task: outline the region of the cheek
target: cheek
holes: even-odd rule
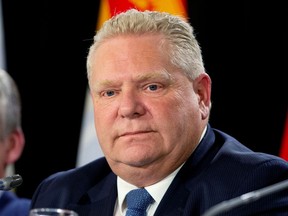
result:
[[[94,111],[94,122],[96,130],[100,132],[107,131],[110,126],[110,130],[111,129],[113,121],[112,120],[112,112],[111,114],[108,110],[104,112]]]
[[[161,132],[166,134],[166,136],[171,137],[176,137],[180,135],[181,135],[182,131],[185,129],[186,125],[187,118],[190,118],[191,112],[190,108],[187,107],[189,106],[187,103],[182,97],[175,97],[175,95],[174,94],[173,98],[159,102],[159,104],[154,104],[153,109],[153,114],[152,112],[153,118],[157,123],[159,128],[161,128]]]
[[[98,100],[100,99],[96,97],[92,97],[93,106],[90,107],[93,107],[94,118],[95,124],[99,125],[100,124],[102,128],[102,124],[105,128],[105,125],[109,123],[115,114],[116,111],[114,107],[113,109],[113,104],[107,102],[103,102],[103,100]]]
[[[198,101],[196,96],[193,91],[194,90],[189,88],[185,90],[181,90],[181,89],[177,91],[176,92],[173,103],[175,107],[175,115],[178,115],[180,118],[185,119],[193,114],[195,110],[199,109],[199,107],[197,107]]]
[[[190,92],[192,93],[183,93],[183,91],[178,91],[174,96],[173,100],[171,100],[169,104],[166,105],[166,110],[162,112],[166,115],[169,115],[168,120],[169,118],[170,122],[169,127],[172,128],[172,127],[177,128],[177,130],[180,134],[185,131],[190,130],[191,126],[193,126],[194,122],[201,118],[201,116],[199,112],[199,108],[196,95],[191,91]]]
[[[113,116],[112,111],[108,109],[108,108],[103,111],[103,110],[97,108],[97,107],[95,108],[94,109],[94,124],[98,140],[99,140],[99,143],[105,143],[109,142],[110,137],[111,137],[114,120],[113,122]],[[93,119],[93,117],[90,118]]]

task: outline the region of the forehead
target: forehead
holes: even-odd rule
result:
[[[92,72],[99,72],[102,70],[118,70],[122,69],[129,70],[129,67],[134,67],[131,69],[143,69],[150,70],[153,68],[158,70],[165,65],[165,67],[171,67],[169,56],[167,50],[165,41],[161,35],[156,35],[151,34],[147,35],[131,35],[119,36],[108,39],[103,42],[94,52],[91,59]]]
[[[163,54],[163,48],[167,52],[165,40],[162,35],[156,34],[146,34],[144,35],[121,35],[106,39],[94,50],[94,59],[98,59],[100,57],[107,57],[111,58],[114,56],[121,56],[124,58],[126,54],[137,56],[145,56],[154,54],[156,55]]]

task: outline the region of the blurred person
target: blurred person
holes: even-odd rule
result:
[[[279,157],[263,153],[254,152],[226,133],[212,127],[209,122],[211,107],[211,79],[205,70],[200,47],[194,35],[193,27],[183,18],[163,12],[149,11],[142,12],[132,9],[110,18],[96,34],[87,56],[87,69],[89,85],[94,108],[94,117],[96,132],[104,157],[83,166],[51,175],[40,184],[33,195],[31,208],[50,207],[75,210],[81,216],[95,216],[126,215],[127,209],[126,194],[135,189],[145,188],[153,199],[146,211],[149,216],[201,215],[215,205],[243,194],[281,182],[288,178],[288,163]],[[288,197],[287,189],[232,211],[230,215],[264,215],[265,211],[269,215],[287,215]]]
[[[13,78],[4,70],[0,69],[0,178],[5,177],[8,166],[14,164],[20,157],[23,151],[25,143],[25,139],[24,134],[22,130],[21,123],[21,101],[19,91]],[[16,195],[14,191],[0,191],[0,216],[23,216],[28,215],[29,211],[30,205],[31,200],[27,198],[21,198]]]

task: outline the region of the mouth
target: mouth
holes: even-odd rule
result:
[[[121,133],[119,137],[131,136],[138,135],[147,134],[152,132],[154,131],[133,131],[129,132],[126,132],[122,134]]]

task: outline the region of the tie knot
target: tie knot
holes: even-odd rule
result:
[[[127,210],[126,216],[145,216],[147,207],[154,201],[150,194],[148,193],[146,189],[142,188],[138,189],[131,190],[126,196]]]

